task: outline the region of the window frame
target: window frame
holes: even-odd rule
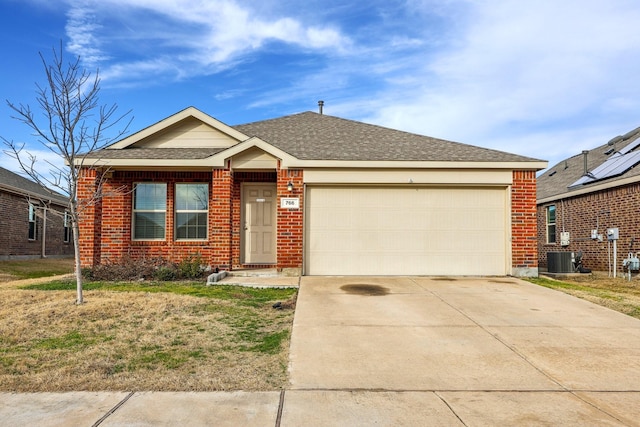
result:
[[[37,222],[36,207],[33,203],[29,202],[28,207],[28,241],[37,241]]]
[[[65,243],[69,243],[70,241],[71,230],[70,223],[70,215],[68,211],[64,211],[63,222],[63,242]]]
[[[210,192],[209,183],[205,182],[182,182],[178,183],[175,183],[174,190],[174,241],[208,241],[209,223],[209,198]],[[180,205],[178,198],[179,198],[178,186],[196,186],[203,187],[206,191],[206,209],[179,209]],[[195,215],[204,214],[205,216],[204,233],[204,237],[178,237],[178,234],[181,227],[178,220],[178,216],[185,214],[197,214]]]
[[[545,224],[546,244],[556,244],[557,236],[557,210],[555,205],[550,205],[545,208]],[[553,221],[551,221],[551,212],[553,212]],[[553,230],[551,233],[551,228]],[[550,237],[553,236],[553,239]]]
[[[136,182],[133,187],[132,198],[131,234],[132,241],[166,241],[167,235],[167,215],[168,193],[167,195],[168,186],[166,182]],[[163,229],[163,237],[136,237],[136,219],[138,213],[164,213]],[[164,186],[164,209],[146,209],[136,208],[137,192],[138,186],[143,185]]]

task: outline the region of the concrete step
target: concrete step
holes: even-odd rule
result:
[[[236,277],[278,277],[279,275],[278,271],[274,268],[270,268],[266,269],[249,269],[233,270],[229,272],[229,276]]]

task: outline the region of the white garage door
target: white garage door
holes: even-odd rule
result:
[[[307,188],[306,207],[305,273],[309,275],[505,275],[507,271],[508,201],[506,188],[366,187],[332,187],[315,186]]]

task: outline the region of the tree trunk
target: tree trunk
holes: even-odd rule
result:
[[[77,295],[76,304],[84,304],[83,295],[83,280],[82,276],[80,255],[79,234],[79,227],[77,219],[72,221],[74,249],[75,266],[76,282]],[[72,216],[73,219],[73,213]]]

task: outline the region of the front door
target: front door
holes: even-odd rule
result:
[[[276,185],[269,183],[244,183],[243,188],[242,201],[243,209],[242,216],[243,238],[243,264],[276,264]]]

